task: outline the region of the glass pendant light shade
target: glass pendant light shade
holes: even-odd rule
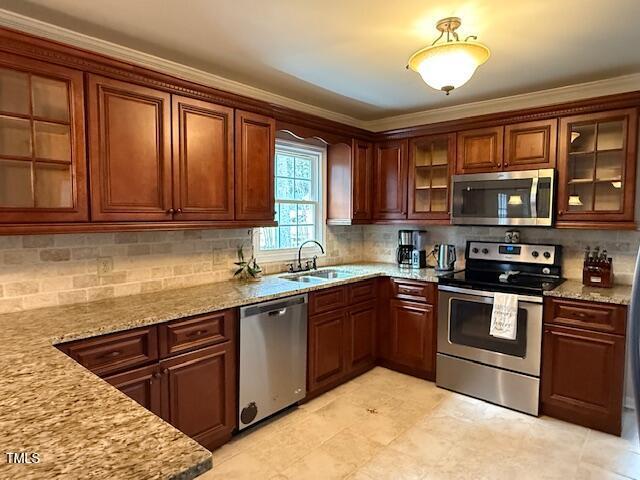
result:
[[[435,89],[444,91],[448,95],[450,91],[463,85],[472,77],[477,68],[488,60],[490,52],[486,46],[476,41],[473,35],[464,40],[460,40],[455,30],[462,24],[459,17],[449,17],[439,21],[435,28],[441,32],[440,37],[434,41],[432,45],[419,50],[410,57],[407,67],[420,74],[425,83]],[[439,44],[438,42],[446,35],[445,40]]]
[[[490,54],[489,49],[480,43],[469,41],[455,41],[427,47],[415,53],[409,60],[409,67],[420,74],[425,83],[435,89],[448,92],[465,84],[474,74],[478,66],[486,62]]]

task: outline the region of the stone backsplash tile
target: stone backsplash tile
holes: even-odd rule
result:
[[[241,244],[250,245],[250,235],[247,229],[156,232],[131,232],[0,237],[0,313],[64,304],[79,303],[107,298],[185,287],[226,280],[233,277],[236,248]],[[357,262],[362,259],[362,227],[328,227],[327,232],[327,255],[318,260],[320,265]],[[285,271],[287,262],[261,263],[267,274]],[[98,259],[107,259],[113,266],[112,272],[98,273]]]
[[[582,274],[583,253],[586,246],[605,248],[613,259],[615,279],[616,283],[625,284],[631,283],[640,241],[640,231],[581,230],[537,228],[517,228],[520,232],[522,241],[528,243],[548,243],[563,245],[563,275],[567,278],[581,280]],[[464,252],[467,240],[482,240],[499,241],[503,240],[505,231],[511,229],[500,227],[470,227],[436,226],[428,227],[412,226],[364,226],[363,243],[364,261],[395,262],[398,229],[419,229],[428,231],[429,244],[455,244],[458,260],[455,266],[464,267]]]

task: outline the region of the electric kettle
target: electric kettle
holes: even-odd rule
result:
[[[450,271],[454,269],[456,258],[456,251],[454,245],[440,244],[435,246],[434,250],[435,252],[437,262],[435,268],[438,271]]]

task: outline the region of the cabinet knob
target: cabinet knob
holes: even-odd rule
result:
[[[161,372],[154,372],[152,376],[153,376],[153,378],[159,379],[161,376],[162,375]]]
[[[162,374],[166,374],[165,375],[169,373],[169,369],[168,368],[164,368],[162,371]]]
[[[173,208],[169,208],[167,211],[168,214],[173,214],[175,212]]]
[[[182,209],[180,208],[179,207],[176,211],[177,214],[181,214],[182,213]]]

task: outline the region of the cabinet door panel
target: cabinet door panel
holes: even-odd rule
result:
[[[85,143],[84,93],[82,72],[4,53],[0,61],[0,222],[12,223],[67,222],[79,222],[88,220]]]
[[[457,155],[456,170],[458,174],[467,173],[475,173],[497,171],[502,169],[503,149],[503,142],[504,126],[495,127],[459,132],[457,135]]]
[[[184,97],[173,96],[173,147],[174,205],[177,220],[232,220],[234,216],[234,188],[233,109]]]
[[[345,314],[342,310],[310,318],[309,324],[308,365],[308,391],[312,392],[334,382],[338,382],[345,373],[346,369],[345,348],[345,337],[346,333],[345,326]]]
[[[161,415],[161,383],[159,371],[157,364],[148,366],[107,377],[103,379],[112,385],[153,413],[159,416]]]
[[[376,336],[377,304],[373,302],[350,308],[348,316],[348,332],[347,337],[348,345],[347,354],[349,371],[361,369],[365,369],[374,365],[376,358]]]
[[[526,170],[531,169],[554,168],[556,161],[557,119],[546,120],[509,125],[505,126],[504,170]]]
[[[601,227],[604,222],[612,222],[610,227],[615,228],[615,222],[634,222],[636,182],[638,116],[637,109],[627,109],[561,118],[559,127],[558,170],[558,224],[565,222],[576,222],[583,226],[587,226],[591,223]]]
[[[371,143],[354,140],[352,153],[353,157],[353,170],[352,174],[353,178],[353,210],[352,215],[354,220],[371,220],[372,216],[373,167],[373,146]]]
[[[92,220],[105,221],[166,220],[173,218],[168,210],[171,206],[172,181],[171,177],[170,94],[89,74],[89,114],[90,166],[92,210]]]
[[[408,146],[407,141],[390,141],[376,145],[374,176],[374,218],[379,219],[405,219],[407,211],[407,152]]]
[[[275,215],[274,180],[275,132],[275,120],[268,117],[248,112],[237,110],[235,120],[236,124],[235,133],[235,152],[236,156],[235,165],[236,219],[243,220],[273,220]]]
[[[433,307],[429,305],[397,300],[391,300],[390,324],[391,344],[390,352],[392,361],[405,366],[416,369],[430,376],[435,374],[435,338],[436,333]]]
[[[206,447],[210,449],[220,445],[229,438],[235,426],[236,392],[235,369],[235,355],[231,342],[202,349],[166,360],[159,364],[162,369],[165,385],[163,396],[163,418],[174,426]]]
[[[605,334],[570,328],[554,326],[545,326],[541,386],[541,404],[544,413],[561,419],[619,435],[621,430],[621,421],[625,347],[625,340],[623,336]]]

